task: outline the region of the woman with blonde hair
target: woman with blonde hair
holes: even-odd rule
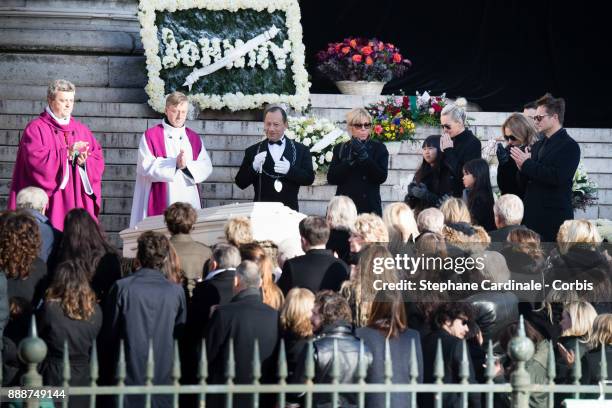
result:
[[[575,353],[577,344],[579,344],[579,354],[578,358],[582,358],[587,350],[586,344],[592,329],[597,313],[590,303],[583,301],[567,303],[563,310],[560,324],[562,332],[557,344],[558,349],[556,355],[557,375],[557,379],[571,380],[572,371],[564,357],[570,352]]]
[[[330,228],[330,235],[325,248],[331,250],[340,258],[348,264],[350,255],[350,247],[349,243],[350,233],[355,223],[357,216],[357,209],[352,199],[346,196],[341,195],[337,195],[330,200],[327,209],[326,218]]]
[[[258,266],[262,282],[261,288],[262,292],[263,302],[264,303],[277,310],[281,309],[284,299],[282,291],[274,282],[274,277],[273,273],[274,267],[273,260],[267,254],[263,247],[256,243],[245,243],[239,248],[242,261],[247,260],[255,262]]]
[[[227,242],[239,248],[241,245],[250,243],[254,242],[252,231],[251,222],[249,218],[245,217],[234,217],[229,219],[225,226],[224,232]]]
[[[395,202],[386,206],[383,213],[383,220],[387,228],[391,242],[396,240],[402,243],[413,242],[418,237],[419,233],[413,212],[408,205],[402,202]]]
[[[440,209],[444,215],[445,224],[455,223],[459,223],[461,222],[471,224],[472,222],[471,216],[467,204],[461,199],[452,197],[444,201],[441,206]]]
[[[389,233],[382,219],[378,216],[374,214],[360,214],[357,218],[351,232],[349,240],[351,255],[349,263],[353,265],[357,263],[359,255],[362,249],[372,243],[389,243]]]
[[[514,194],[522,199],[525,194],[526,185],[520,177],[520,173],[515,161],[510,156],[510,148],[517,147],[523,151],[528,151],[537,140],[537,132],[531,120],[521,113],[512,113],[504,122],[501,127],[503,139],[507,142],[505,148],[501,143],[497,145],[497,150],[496,152],[498,160],[497,179],[498,186],[502,194]]]
[[[313,329],[311,319],[315,300],[315,296],[310,290],[303,288],[293,288],[288,292],[280,314],[280,319],[282,334],[285,344],[289,376],[291,377],[298,362],[298,358],[301,354],[304,347],[308,344],[308,340],[313,337]]]
[[[350,141],[336,145],[333,149],[333,155],[327,175],[328,182],[332,185],[337,185],[336,195],[345,195],[351,198],[355,203],[358,213],[374,213],[382,216],[382,208],[380,192],[380,185],[386,181],[388,172],[388,151],[384,144],[370,137],[372,128],[372,117],[365,108],[354,108],[346,114],[348,131],[351,137]]]
[[[594,224],[587,220],[566,220],[560,227],[557,236],[557,242],[561,253],[566,254],[574,244],[582,243],[587,244],[596,244],[592,246],[594,247],[602,242],[602,239],[597,229]]]

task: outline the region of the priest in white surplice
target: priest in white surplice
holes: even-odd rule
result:
[[[136,182],[131,214],[130,227],[134,226],[146,217],[163,214],[164,210],[173,203],[178,201],[190,203],[196,209],[202,208],[197,184],[203,182],[212,173],[212,162],[204,147],[202,140],[198,134],[184,125],[188,109],[188,101],[186,96],[178,91],[167,96],[165,111],[165,119],[158,125],[146,130],[141,139],[139,147]]]

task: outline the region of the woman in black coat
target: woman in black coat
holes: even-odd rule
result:
[[[423,160],[408,188],[408,192],[404,200],[417,214],[424,209],[432,207],[438,207],[444,196],[453,194],[451,180],[452,174],[450,169],[444,160],[444,155],[440,149],[440,135],[430,135],[424,141],[422,145],[422,152]]]
[[[96,301],[96,295],[90,287],[87,277],[87,270],[81,260],[62,262],[56,269],[54,279],[46,294],[45,301],[37,315],[39,335],[45,342],[48,348],[47,356],[41,367],[41,373],[43,377],[43,384],[51,386],[61,386],[63,382],[63,364],[64,344],[67,344],[70,362],[70,386],[86,386],[90,384],[90,359],[93,346],[102,324],[102,312]],[[89,397],[70,397],[70,407],[89,407]]]
[[[114,282],[121,278],[121,257],[117,251],[106,239],[100,227],[85,209],[76,208],[70,211],[66,216],[64,223],[64,234],[60,244],[57,258],[58,262],[80,259],[85,265],[91,286],[94,291],[99,302],[103,305],[106,296]]]
[[[537,139],[537,132],[531,121],[525,115],[518,113],[514,113],[506,119],[502,126],[503,136],[507,143],[505,147],[501,144],[498,144],[496,153],[498,158],[497,181],[501,194],[513,194],[523,199],[525,192],[526,185],[515,162],[510,156],[510,151],[511,147],[517,147],[524,151],[528,151]]]
[[[475,159],[465,163],[463,171],[463,182],[465,187],[463,198],[467,205],[471,215],[473,223],[482,227],[487,231],[491,231],[496,229],[493,209],[494,203],[494,199],[490,180],[488,163],[483,159]]]
[[[357,210],[354,203],[349,197],[340,195],[332,198],[329,203],[327,209],[326,217],[330,230],[330,235],[325,248],[333,251],[338,258],[349,264],[351,259],[351,256],[349,240],[351,231],[354,226],[357,215]]]
[[[352,136],[350,141],[335,146],[327,177],[329,184],[338,186],[335,195],[346,195],[353,200],[357,208],[358,213],[375,213],[382,217],[382,208],[380,192],[380,185],[386,181],[388,172],[388,152],[384,144],[369,137],[372,125],[372,116],[363,108],[355,108],[347,113],[347,123],[350,135]]]

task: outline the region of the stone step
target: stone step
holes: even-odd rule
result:
[[[109,103],[113,102],[126,103],[136,103],[145,104],[149,98],[143,88],[115,88],[101,87],[83,86],[77,83],[77,91],[75,96],[77,101],[77,108],[80,101],[89,102],[98,102]],[[48,84],[42,85],[33,85],[21,84],[17,86],[9,83],[0,83],[0,99],[25,100],[46,101]]]

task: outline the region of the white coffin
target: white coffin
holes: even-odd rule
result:
[[[195,240],[210,246],[220,242],[225,242],[224,229],[226,222],[231,218],[241,216],[250,218],[252,225],[254,240],[271,240],[277,244],[288,239],[295,239],[299,244],[300,240],[298,225],[300,221],[307,216],[277,202],[252,202],[250,203],[238,203],[198,210],[198,218],[191,235]],[[158,216],[150,217],[143,220],[134,227],[121,231],[120,236],[123,242],[123,256],[128,257],[136,257],[137,239],[142,232],[152,230],[169,235],[164,222],[163,215]]]

